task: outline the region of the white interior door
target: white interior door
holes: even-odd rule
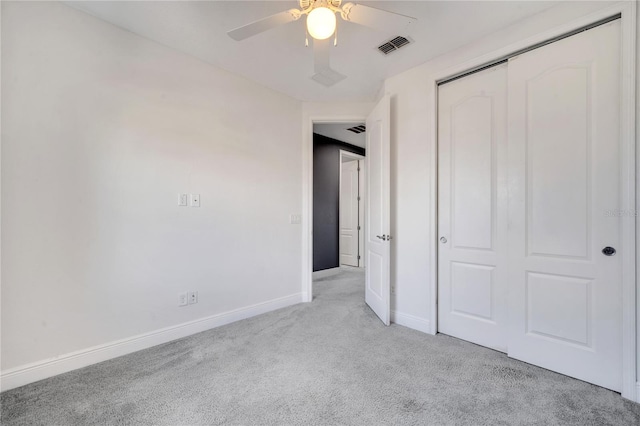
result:
[[[615,390],[621,390],[621,257],[602,254],[605,247],[618,247],[621,237],[621,222],[618,215],[606,213],[619,209],[621,192],[619,132],[620,114],[620,23],[614,21],[521,55],[509,61],[508,79],[509,97],[509,281],[510,285],[509,356]]]
[[[366,167],[368,175],[365,202],[367,206],[365,223],[366,229],[366,242],[365,301],[387,326],[390,322],[390,201],[390,101],[389,96],[384,96],[377,105],[366,120]]]
[[[340,226],[339,224],[340,234],[339,246],[340,252],[340,264],[358,267],[358,252],[359,238],[358,231],[359,213],[358,205],[359,183],[358,160],[352,160],[341,164],[340,199],[339,208]]]
[[[438,135],[438,218],[439,240],[438,263],[438,331],[453,336],[505,352],[507,348],[507,280],[506,276],[507,232],[507,207],[506,184],[507,162],[507,124],[506,120],[507,84],[507,66],[503,64],[442,85],[438,93],[439,110]]]

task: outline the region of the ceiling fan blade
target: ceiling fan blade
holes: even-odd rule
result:
[[[331,39],[321,40],[313,39],[314,61],[314,69],[315,73],[311,78],[315,81],[328,87],[333,85],[346,78],[347,77],[330,68],[330,49],[332,41]]]
[[[227,33],[233,40],[240,41],[276,27],[295,21],[300,17],[299,11],[295,9],[290,9],[292,10],[284,11],[279,13],[257,21],[230,31]]]
[[[384,32],[389,33],[400,34],[408,32],[411,27],[418,19],[411,17],[359,4],[348,3],[343,6],[343,11],[342,16],[344,20],[369,27]]]

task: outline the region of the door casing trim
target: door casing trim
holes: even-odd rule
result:
[[[311,302],[313,299],[313,190],[313,125],[316,123],[342,123],[365,122],[367,117],[362,115],[338,114],[332,115],[310,115],[308,119],[303,121],[303,185],[302,208],[302,302]]]

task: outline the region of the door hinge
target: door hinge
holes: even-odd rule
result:
[[[362,170],[358,167],[357,170],[358,171]]]
[[[360,254],[359,256],[358,254],[358,260],[362,259],[361,258]]]
[[[361,198],[359,195],[357,198],[357,201],[360,201],[361,199]]]

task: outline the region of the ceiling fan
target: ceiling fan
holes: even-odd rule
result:
[[[326,86],[331,86],[347,77],[330,68],[330,38],[334,36],[333,44],[337,46],[337,23],[336,14],[339,14],[343,21],[355,23],[389,33],[399,33],[406,32],[418,20],[414,18],[359,4],[349,3],[342,4],[342,0],[299,0],[300,9],[291,9],[262,19],[230,31],[227,34],[236,41],[240,41],[276,27],[295,21],[306,15],[306,32],[313,38],[314,60],[314,69],[315,73],[311,78]],[[308,36],[305,43],[308,47]]]

